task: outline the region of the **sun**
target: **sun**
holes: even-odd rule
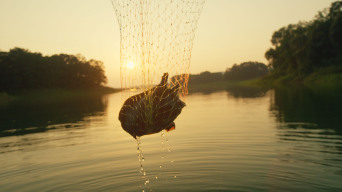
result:
[[[130,61],[126,64],[126,67],[129,69],[133,69],[135,66],[134,62]]]

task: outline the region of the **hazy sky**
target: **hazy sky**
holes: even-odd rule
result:
[[[5,51],[15,47],[25,48],[35,52],[40,52],[46,55],[63,53],[72,54],[82,54],[88,59],[94,59],[103,61],[110,86],[119,87],[120,83],[120,51],[119,47],[120,43],[119,27],[110,0],[0,0],[0,50]],[[271,46],[270,39],[274,31],[289,24],[312,19],[322,9],[330,6],[332,0],[207,0],[201,15],[196,33],[190,68],[191,73],[197,73],[208,70],[212,72],[223,71],[235,63],[240,63],[246,61],[258,61],[267,63],[263,53]]]

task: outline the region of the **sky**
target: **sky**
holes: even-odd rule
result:
[[[104,62],[105,69],[108,80],[108,86],[120,87],[120,37],[119,26],[110,0],[0,0],[0,51],[7,51],[15,47],[25,48],[33,52],[39,52],[45,55],[64,53],[69,54],[81,54],[88,59],[96,59]],[[284,26],[313,19],[318,12],[330,6],[333,0],[206,0],[202,13],[199,20],[194,42],[190,67],[190,72],[194,74],[205,71],[216,72],[224,71],[233,65],[248,61],[258,61],[267,64],[264,54],[271,46],[270,40],[273,32]]]

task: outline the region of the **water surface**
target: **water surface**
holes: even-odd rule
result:
[[[187,105],[176,121],[176,129],[161,136],[161,133],[141,137],[141,145],[145,160],[143,164],[146,176],[139,174],[140,167],[137,150],[137,142],[122,129],[117,118],[122,102],[120,93],[102,96],[97,96],[57,101],[41,102],[25,100],[16,101],[0,106],[0,191],[168,191],[342,191],[342,118],[341,114],[342,103],[339,99],[339,89],[316,89],[300,87],[297,88],[277,88],[272,90],[228,88],[221,91],[190,94],[185,101]]]

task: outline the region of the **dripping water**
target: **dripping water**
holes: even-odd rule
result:
[[[141,176],[142,182],[143,180],[143,185],[140,186],[144,189],[142,191],[144,192],[145,190],[144,188],[150,189],[150,181],[143,166],[143,163],[145,160],[142,150],[140,137],[138,137],[136,138],[137,142],[137,146],[138,160],[140,164],[140,171],[139,171]]]
[[[160,156],[162,162],[161,163],[159,166],[160,171],[158,175],[158,176],[155,177],[156,179],[161,178],[162,175],[166,175],[168,174],[162,174],[163,170],[163,168],[171,166],[174,162],[174,160],[168,160],[169,156],[168,154],[171,152],[171,147],[169,143],[167,135],[165,130],[162,130],[161,135],[161,143],[162,153],[161,158]],[[166,176],[165,180],[167,181],[168,180],[167,176]],[[176,176],[173,176],[173,178],[176,178]]]
[[[154,176],[150,176],[153,178],[157,180],[163,180],[168,181],[168,177],[166,173],[162,173],[167,170],[163,168],[170,166],[174,163],[174,160],[168,160],[169,155],[168,155],[171,151],[171,147],[168,140],[165,129],[161,133],[161,143],[162,153],[160,159],[161,159],[161,163],[159,166],[160,171],[158,171],[158,174]],[[140,166],[140,170],[139,170],[141,177],[142,183],[140,186],[142,189],[142,191],[152,191],[151,188],[151,184],[150,177],[148,176],[144,167],[144,162],[145,160],[143,152],[142,153],[141,138],[139,137],[136,138],[137,142],[137,147],[138,159]],[[170,178],[177,178],[176,174]]]

